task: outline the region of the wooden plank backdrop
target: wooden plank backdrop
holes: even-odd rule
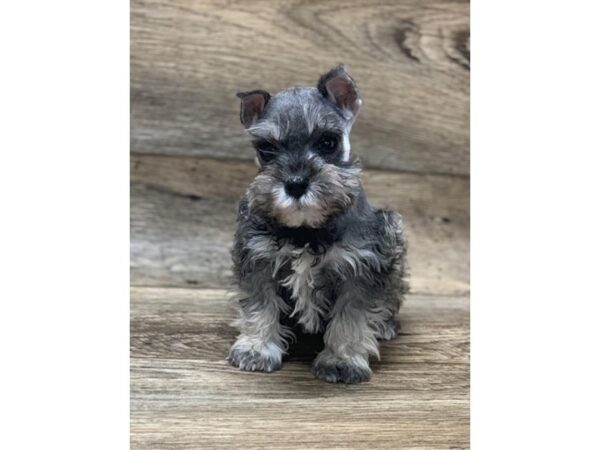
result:
[[[369,448],[460,449],[469,447],[469,5],[466,0],[257,0],[131,0],[131,448],[138,449]],[[226,290],[231,287],[231,249],[237,201],[256,172],[251,148],[239,122],[236,92],[260,87],[273,93],[292,85],[313,85],[320,74],[339,62],[346,63],[364,95],[364,107],[353,131],[352,146],[366,168],[361,178],[372,204],[401,212],[408,236],[411,292],[401,313],[402,331],[397,339],[382,344],[382,360],[372,362],[374,374],[371,382],[352,386],[326,384],[312,377],[309,364],[315,350],[309,347],[293,352],[281,371],[270,374],[246,373],[230,366],[223,360],[235,336]]]
[[[413,172],[469,174],[469,1],[441,0],[333,0],[319,1],[297,0],[236,1],[224,0],[132,0],[131,7],[131,131],[133,152],[251,159],[253,155],[239,123],[236,92],[260,88],[274,92],[293,85],[314,85],[320,74],[339,62],[345,62],[358,82],[364,98],[364,105],[352,135],[353,148],[367,167],[387,168]]]

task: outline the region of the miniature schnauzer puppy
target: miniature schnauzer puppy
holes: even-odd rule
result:
[[[316,87],[292,87],[273,96],[262,90],[241,93],[241,120],[256,150],[259,170],[239,205],[234,246],[232,250],[234,269],[241,295],[236,301],[240,314],[236,324],[240,333],[230,350],[228,360],[242,370],[271,372],[280,368],[295,327],[306,334],[323,333],[324,348],[313,361],[312,371],[316,377],[328,382],[356,383],[370,380],[369,356],[379,357],[378,339],[389,340],[398,334],[397,314],[408,285],[404,281],[406,248],[400,216],[393,212],[374,208],[368,202],[359,178],[360,168],[358,160],[351,158],[349,134],[362,102],[356,83],[342,64],[321,77]]]

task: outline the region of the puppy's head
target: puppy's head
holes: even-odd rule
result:
[[[273,96],[262,90],[240,93],[241,105],[240,118],[256,149],[259,173],[249,187],[248,194],[249,206],[253,213],[272,219],[288,227],[320,227],[332,218],[344,212],[353,204],[360,188],[358,162],[351,160],[349,134],[362,102],[356,83],[341,64],[323,75],[315,88],[295,87],[280,92]]]

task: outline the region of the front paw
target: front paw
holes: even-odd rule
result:
[[[358,354],[350,358],[340,358],[333,355],[327,350],[323,350],[317,357],[313,363],[312,372],[315,377],[327,382],[334,383],[339,382],[349,384],[354,384],[369,381],[372,373],[365,358]]]
[[[227,359],[231,364],[245,371],[253,371],[272,372],[281,368],[282,362],[282,351],[278,346],[272,343],[268,343],[257,347],[251,347],[244,338],[239,338],[233,345],[230,350]]]

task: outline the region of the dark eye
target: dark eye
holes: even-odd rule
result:
[[[277,153],[277,148],[273,144],[267,143],[261,143],[256,146],[257,152],[260,158],[264,162],[268,162],[274,159]]]
[[[316,147],[319,152],[325,155],[330,155],[334,153],[337,149],[339,140],[337,136],[331,135],[325,135],[320,138],[317,143]]]

